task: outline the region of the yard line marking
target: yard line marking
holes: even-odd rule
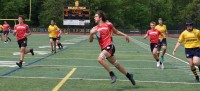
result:
[[[147,83],[156,83],[171,84],[184,84],[191,85],[195,84],[199,85],[200,83],[192,82],[194,83],[190,82],[175,82],[161,81],[148,81],[136,80],[136,82]],[[54,80],[55,79],[59,79],[59,80],[64,78],[52,77],[30,77],[16,76],[2,76],[5,78],[13,78],[28,79],[50,79]],[[96,81],[110,81],[110,79],[99,79],[85,78],[68,78],[68,80],[81,80]],[[128,80],[116,79],[118,80],[116,81],[130,81]]]
[[[55,88],[51,91],[58,91],[59,89],[69,78],[76,70],[78,68],[74,68],[62,79],[64,80],[60,80],[62,81],[58,84],[56,85],[58,86],[54,87]]]

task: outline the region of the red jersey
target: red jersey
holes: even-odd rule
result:
[[[3,24],[3,30],[5,31],[9,31],[10,25],[8,24]]]
[[[56,37],[60,37],[60,30],[58,31],[56,31]]]
[[[98,25],[96,26],[97,30],[100,34],[100,37],[98,41],[101,48],[102,49],[103,49],[109,45],[113,44],[111,40],[111,33],[114,26],[106,23],[101,24],[103,25]]]
[[[17,38],[17,40],[20,40],[26,38],[25,34],[30,32],[29,26],[26,24],[17,24],[16,26],[15,24],[14,30],[16,30]]]
[[[155,29],[156,30],[148,30],[148,32],[147,33],[150,39],[150,43],[158,43],[159,41],[159,35],[161,35],[161,32]]]

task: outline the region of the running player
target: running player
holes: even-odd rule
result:
[[[57,32],[56,30],[56,37],[57,37],[56,41],[57,45],[59,48],[59,49],[63,49],[63,46],[60,41],[62,32],[61,28],[60,30],[59,28]]]
[[[200,47],[199,49],[200,45],[200,31],[196,29],[193,28],[193,21],[191,20],[187,20],[186,22],[186,26],[187,26],[186,30],[183,31],[179,37],[178,41],[173,51],[173,55],[174,55],[177,49],[181,44],[183,41],[185,49],[185,54],[191,70],[193,73],[195,77],[195,80],[199,82],[199,77],[196,71],[195,65],[196,66],[199,68],[199,72],[200,70]]]
[[[107,63],[108,62],[105,62],[106,59],[112,64],[122,73],[130,80],[133,85],[135,85],[135,82],[133,78],[133,74],[128,73],[123,66],[119,63],[114,55],[115,51],[115,48],[112,41],[111,42],[111,37],[110,32],[112,31],[116,34],[118,35],[125,36],[126,41],[129,42],[129,37],[125,34],[119,31],[113,26],[108,26],[108,23],[107,25],[105,15],[103,11],[98,11],[95,13],[94,20],[97,25],[93,27],[90,33],[89,38],[89,42],[93,42],[93,34],[97,33],[98,32],[100,33],[100,37],[98,41],[101,48],[101,52],[98,58],[98,62],[108,71],[111,77],[112,83],[115,83],[117,78],[112,70]]]
[[[154,58],[157,62],[157,67],[160,67],[161,64],[161,68],[164,69],[164,66],[162,62],[158,60],[160,59],[159,58],[157,54],[158,50],[157,47],[158,49],[158,45],[159,41],[163,41],[162,40],[162,37],[161,40],[159,40],[159,37],[160,35],[163,36],[161,32],[159,30],[155,29],[155,27],[156,23],[152,21],[151,23],[150,21],[150,25],[151,29],[147,31],[147,33],[144,37],[145,40],[149,35],[150,43],[150,47],[152,54]]]
[[[25,17],[21,15],[18,17],[18,22],[20,23],[14,26],[14,30],[13,35],[15,36],[16,34],[16,38],[20,49],[20,58],[19,63],[15,63],[20,67],[22,67],[22,66],[24,59],[24,55],[30,52],[33,56],[34,54],[33,49],[26,50],[27,42],[27,36],[31,35],[31,32],[28,25],[23,23],[25,19]]]
[[[160,37],[158,38],[163,40],[160,42],[159,41],[158,54],[158,58],[159,56],[159,54],[162,47],[162,51],[161,58],[160,58],[163,64],[164,60],[164,56],[166,52],[167,48],[167,42],[166,38],[167,34],[167,29],[165,24],[163,24],[163,22],[162,18],[159,18],[158,21],[159,24],[154,28],[158,30],[162,33],[163,37],[162,36],[158,36]]]
[[[6,22],[8,21],[4,21],[3,27],[3,31],[5,38],[5,39],[4,43],[8,43],[8,38],[11,43],[11,40],[8,36],[10,28],[10,25]]]
[[[52,53],[56,53],[56,39],[57,39],[56,35],[56,31],[60,30],[59,29],[57,26],[57,24],[56,26],[54,20],[51,20],[51,25],[49,25],[48,29],[50,42],[51,47],[52,51]]]
[[[1,42],[3,40],[2,35],[3,31],[3,27],[0,23],[0,36]]]

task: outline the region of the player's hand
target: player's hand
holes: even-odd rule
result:
[[[130,42],[129,36],[125,35],[125,38],[128,43]]]
[[[174,49],[172,54],[175,55],[176,49],[175,51]]]
[[[162,39],[161,37],[160,42],[162,42],[163,38]]]

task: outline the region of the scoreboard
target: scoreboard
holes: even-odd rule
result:
[[[90,22],[90,9],[89,7],[81,6],[65,6],[64,9],[64,14],[63,25],[82,25],[89,24]]]

